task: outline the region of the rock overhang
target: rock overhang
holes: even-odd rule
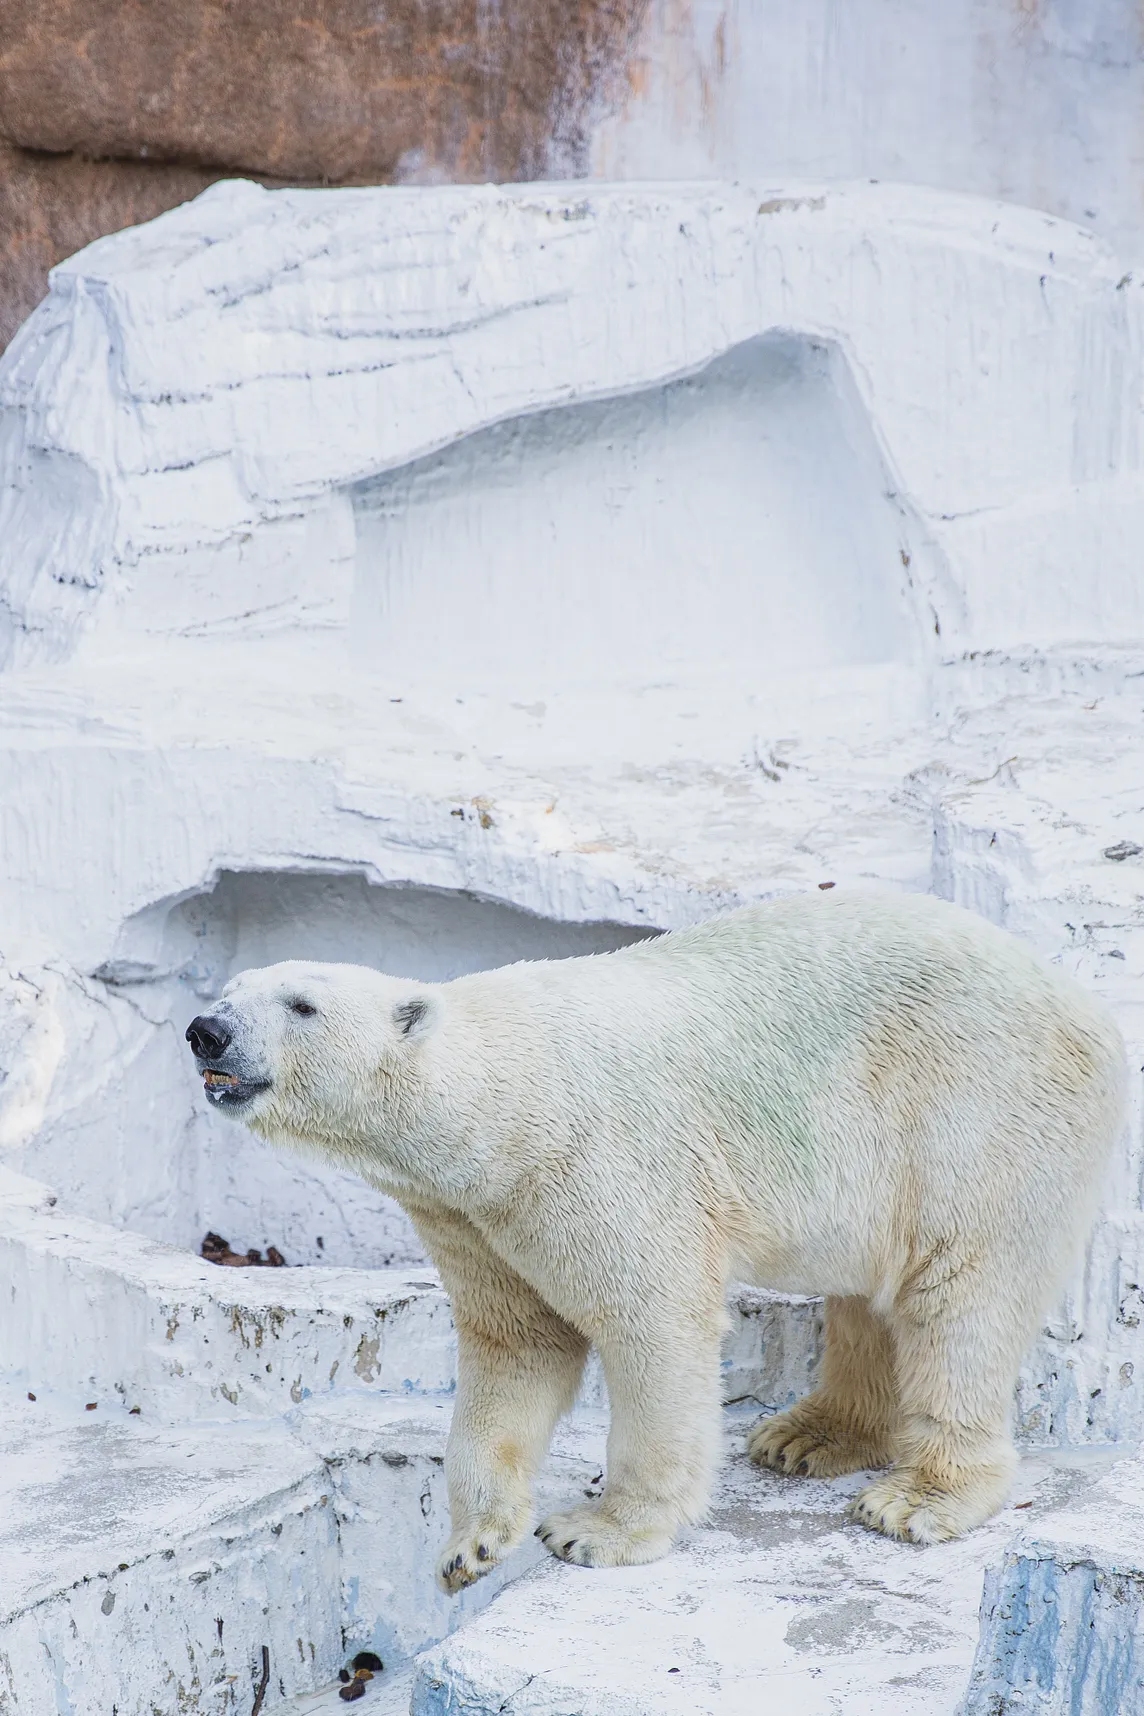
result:
[[[885,462],[888,489],[913,539],[904,549],[938,659],[966,648],[1098,638],[1138,600],[1124,561],[1141,497],[1137,424],[1139,291],[1129,272],[1091,235],[1045,216],[952,194],[867,184],[768,191],[733,185],[462,187],[296,193],[231,181],[145,227],[99,241],[54,271],[52,289],[0,366],[0,407],[10,445],[0,511],[9,554],[13,660],[70,652],[96,610],[95,631],[163,632],[165,605],[183,628],[175,584],[221,606],[198,616],[204,631],[345,628],[353,598],[352,488],[522,414],[647,391],[695,373],[747,342],[774,334],[837,348]],[[1068,585],[1068,556],[1093,528],[1102,536],[1101,562],[1083,595]]]

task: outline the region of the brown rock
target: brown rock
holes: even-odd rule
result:
[[[362,183],[425,177],[471,181],[524,179],[580,167],[590,107],[633,41],[646,0],[313,0],[65,0],[4,0],[0,30],[0,127],[9,140],[29,148],[94,156],[167,161],[309,182]]]

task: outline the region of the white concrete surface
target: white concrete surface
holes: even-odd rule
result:
[[[0,1288],[6,1308],[5,1373],[37,1392],[49,1390],[172,1418],[278,1415],[312,1394],[370,1388],[402,1394],[447,1393],[454,1387],[455,1341],[447,1301],[431,1272],[222,1268],[140,1237],[53,1208],[23,1208],[10,1190],[21,1177],[0,1170],[0,1247]]]
[[[503,422],[354,489],[356,552],[353,647],[359,658],[402,689],[423,684],[427,674],[454,688],[508,684],[535,698],[596,682],[645,683],[687,671],[749,683],[786,671],[792,660],[807,670],[917,660],[920,648],[913,596],[899,552],[900,519],[886,470],[845,364],[836,348],[775,333],[744,343],[685,379],[583,405],[565,405]],[[822,505],[825,471],[829,472],[830,506]]]
[[[629,448],[613,458],[603,563],[622,554],[644,488],[642,541],[668,553],[657,601],[679,615],[671,640],[688,659],[688,589],[705,564],[729,597],[700,623],[698,661],[737,645],[745,568],[719,565],[735,519],[752,535],[765,497],[771,661],[894,660],[916,626],[918,648],[940,623],[944,651],[1141,634],[1143,608],[1132,548],[1143,502],[1135,384],[1141,288],[1119,257],[1082,229],[1004,204],[883,185],[773,185],[545,186],[294,192],[227,182],[146,226],[101,240],[53,271],[51,292],[10,346],[0,372],[0,533],[9,547],[5,607],[8,659],[19,663],[68,657],[98,610],[100,649],[166,636],[212,639],[312,627],[366,650],[384,615],[413,628],[419,655],[403,659],[420,681],[435,671],[408,579],[459,530],[488,526],[492,555],[508,489],[524,507],[520,566],[499,566],[490,598],[515,594],[542,538],[546,560],[575,552],[578,505],[613,424]],[[644,399],[565,419],[537,452],[535,432],[522,424],[368,496],[356,488],[472,435],[549,408],[643,394]],[[677,477],[688,433],[704,439],[698,483],[723,485],[720,526],[689,524]],[[829,640],[841,574],[836,543],[849,527],[863,581],[857,634]],[[663,623],[640,611],[638,561],[609,597],[622,630]],[[381,569],[354,507],[399,518],[398,547]],[[503,646],[526,681],[538,618],[530,601]],[[498,684],[504,653],[483,676],[479,656],[461,662],[476,685]],[[793,547],[810,575],[792,590],[787,565]],[[753,484],[729,480],[756,447]],[[785,343],[763,354],[750,343],[770,335]],[[1083,544],[1086,579],[1069,576]]]
[[[864,1482],[860,1474],[833,1483],[779,1478],[751,1467],[735,1434],[710,1520],[665,1562],[649,1568],[578,1570],[547,1563],[518,1581],[491,1609],[418,1661],[411,1716],[491,1716],[507,1708],[516,1716],[752,1716],[772,1707],[787,1716],[955,1716],[974,1654],[983,1568],[1000,1553],[1022,1521],[1035,1521],[1065,1494],[1083,1501],[1108,1459],[1100,1455],[1030,1457],[1023,1463],[1009,1510],[959,1544],[904,1549],[844,1521],[844,1500]]]

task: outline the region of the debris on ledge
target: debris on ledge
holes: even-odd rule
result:
[[[226,1239],[211,1231],[206,1234],[202,1242],[200,1254],[204,1260],[219,1265],[234,1267],[284,1267],[286,1263],[284,1256],[275,1246],[269,1245],[265,1259],[259,1249],[252,1248],[242,1255],[234,1251]]]

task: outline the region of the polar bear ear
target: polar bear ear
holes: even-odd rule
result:
[[[412,996],[394,1006],[393,1017],[399,1035],[408,1040],[417,1040],[428,1036],[436,1027],[439,1009],[433,998],[424,994]]]

